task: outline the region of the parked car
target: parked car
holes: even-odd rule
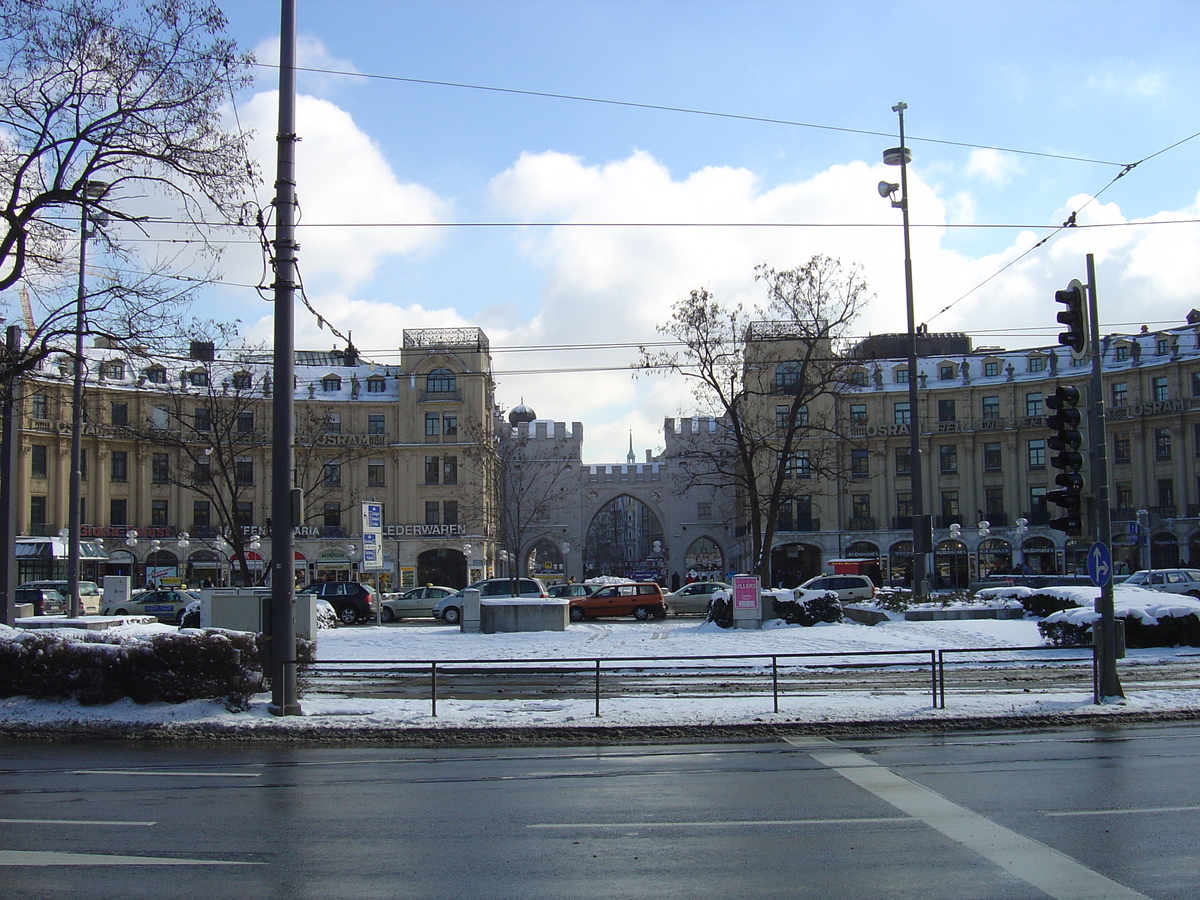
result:
[[[610,585],[602,587],[587,597],[574,597],[569,600],[571,621],[582,621],[587,618],[606,616],[624,616],[631,615],[640,620],[651,618],[664,618],[667,614],[667,608],[659,585],[651,582]]]
[[[64,615],[67,611],[67,602],[65,597],[56,590],[50,588],[21,586],[16,589],[14,601],[18,604],[33,604],[35,616]]]
[[[442,586],[425,585],[406,590],[382,601],[380,610],[381,620],[386,623],[405,617],[423,617],[432,615],[432,608],[435,602],[456,592],[454,588]]]
[[[378,593],[372,586],[357,582],[347,581],[327,581],[312,583],[298,593],[317,594],[319,598],[326,600],[333,606],[338,618],[343,624],[350,625],[360,622],[374,619],[379,609]]]
[[[551,586],[547,591],[549,598],[561,598],[584,597],[589,596],[597,590],[600,586],[577,583],[562,583]]]
[[[855,602],[873,599],[875,595],[875,585],[868,576],[857,574],[838,574],[836,575],[821,575],[810,579],[799,586],[798,590],[831,592],[837,594],[839,601],[843,602]]]
[[[720,591],[732,595],[733,587],[725,582],[694,582],[684,585],[678,590],[667,594],[664,598],[669,612],[674,615],[693,613],[706,614],[714,594]]]
[[[169,589],[143,591],[124,601],[103,604],[100,611],[104,616],[138,615],[152,615],[165,624],[177,625],[182,624],[188,605],[201,599],[198,594],[188,591]]]
[[[432,613],[434,617],[442,620],[448,624],[459,624],[462,619],[462,592],[469,589],[479,590],[482,599],[514,597],[537,598],[548,599],[548,594],[541,582],[533,578],[494,578],[477,582],[440,600],[433,606]]]
[[[1189,595],[1200,599],[1200,569],[1169,568],[1165,569],[1140,570],[1128,576],[1122,583],[1166,592]]]
[[[101,600],[101,592],[99,587],[94,581],[78,581],[79,593],[83,614],[95,614],[99,611]],[[69,596],[68,591],[68,582],[64,580],[40,580],[26,582],[18,586],[18,589],[31,588],[43,588],[56,591],[65,598]]]

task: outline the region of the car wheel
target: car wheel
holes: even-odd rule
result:
[[[639,606],[634,609],[633,614],[634,618],[640,621],[643,621],[648,619],[650,615],[650,611],[647,607]]]
[[[458,608],[451,606],[447,606],[443,612],[443,620],[448,624],[459,624],[461,617],[461,612]]]
[[[186,610],[182,609],[177,612],[176,618],[176,623],[175,623],[178,627],[182,627],[186,616]]]
[[[577,607],[571,607],[569,611],[570,621],[579,622],[583,621],[586,617],[583,610]]]
[[[1188,592],[1188,595],[1196,599],[1200,599],[1200,591],[1193,590]]]
[[[128,611],[124,609],[118,609],[113,614],[118,616],[129,615]]]
[[[667,610],[665,606],[657,608],[653,611],[653,617],[656,619],[665,619],[667,615]]]
[[[358,613],[352,606],[344,606],[337,611],[338,618],[344,625],[354,625],[358,620]]]
[[[381,610],[381,621],[384,623],[391,623],[395,621],[396,617],[393,611],[387,607],[383,607]]]

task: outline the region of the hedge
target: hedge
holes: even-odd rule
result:
[[[37,699],[73,699],[84,705],[102,705],[127,697],[140,704],[161,701],[175,704],[195,699],[222,699],[229,711],[247,710],[251,696],[267,689],[262,663],[262,636],[252,633],[212,630],[130,635],[86,632],[0,630],[0,697],[25,696]],[[302,672],[311,662],[316,651],[314,642],[298,639],[298,660]]]

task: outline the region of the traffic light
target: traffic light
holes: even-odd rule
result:
[[[1062,471],[1054,479],[1060,489],[1046,493],[1046,500],[1063,508],[1064,515],[1050,520],[1049,526],[1070,535],[1080,535],[1082,531],[1082,497],[1084,480],[1080,472],[1083,465],[1083,456],[1079,449],[1082,443],[1082,436],[1080,431],[1081,413],[1079,409],[1080,393],[1075,386],[1059,385],[1051,396],[1046,399],[1046,406],[1054,412],[1046,420],[1046,426],[1054,433],[1048,440],[1048,446],[1055,453],[1050,459],[1051,466]]]
[[[1056,318],[1058,322],[1064,324],[1068,330],[1059,334],[1058,339],[1059,344],[1070,348],[1072,357],[1077,360],[1082,358],[1087,354],[1089,342],[1086,287],[1077,279],[1073,279],[1065,290],[1055,292],[1055,302],[1065,304],[1066,308],[1058,313]]]

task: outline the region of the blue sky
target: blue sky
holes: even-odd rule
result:
[[[1084,254],[1096,253],[1103,329],[1178,324],[1199,299],[1200,229],[1196,224],[1139,224],[1154,219],[1197,220],[1199,138],[1144,161],[1088,204],[1122,169],[1200,131],[1200,66],[1195,48],[1200,6],[1181,2],[730,2],[298,0],[302,65],[385,77],[300,77],[298,193],[304,213],[300,260],[310,301],[372,359],[393,359],[402,328],[477,325],[488,331],[494,349],[498,400],[507,409],[524,399],[541,417],[584,422],[587,462],[623,460],[631,432],[638,457],[661,446],[662,419],[695,409],[682,384],[578,369],[634,362],[636,350],[603,345],[653,340],[673,301],[702,286],[731,301],[757,302],[753,265],[792,266],[821,251],[861,265],[876,297],[855,329],[861,334],[904,329],[900,214],[875,192],[879,179],[899,180],[879,155],[896,141],[895,102],[907,101],[916,312],[934,330],[967,330],[982,344],[1012,347],[1050,342],[1057,330],[1052,292],[1084,273]],[[276,53],[278,2],[228,0],[231,34],[266,61]],[[273,178],[276,73],[265,67],[254,90],[238,96],[238,119],[258,131],[264,171]],[[239,318],[251,338],[268,338],[270,307],[242,288],[214,291],[209,313]],[[803,223],[814,227],[597,228],[458,224],[594,222]],[[730,114],[712,116],[419,82],[444,82]],[[262,264],[251,250],[233,250],[223,264],[228,282],[255,282]],[[1063,233],[972,292],[1079,208],[1079,223],[1111,226]],[[329,347],[334,338],[303,313],[296,328],[300,347]],[[507,348],[596,345],[594,349],[533,352]],[[729,116],[830,126],[813,128]]]

